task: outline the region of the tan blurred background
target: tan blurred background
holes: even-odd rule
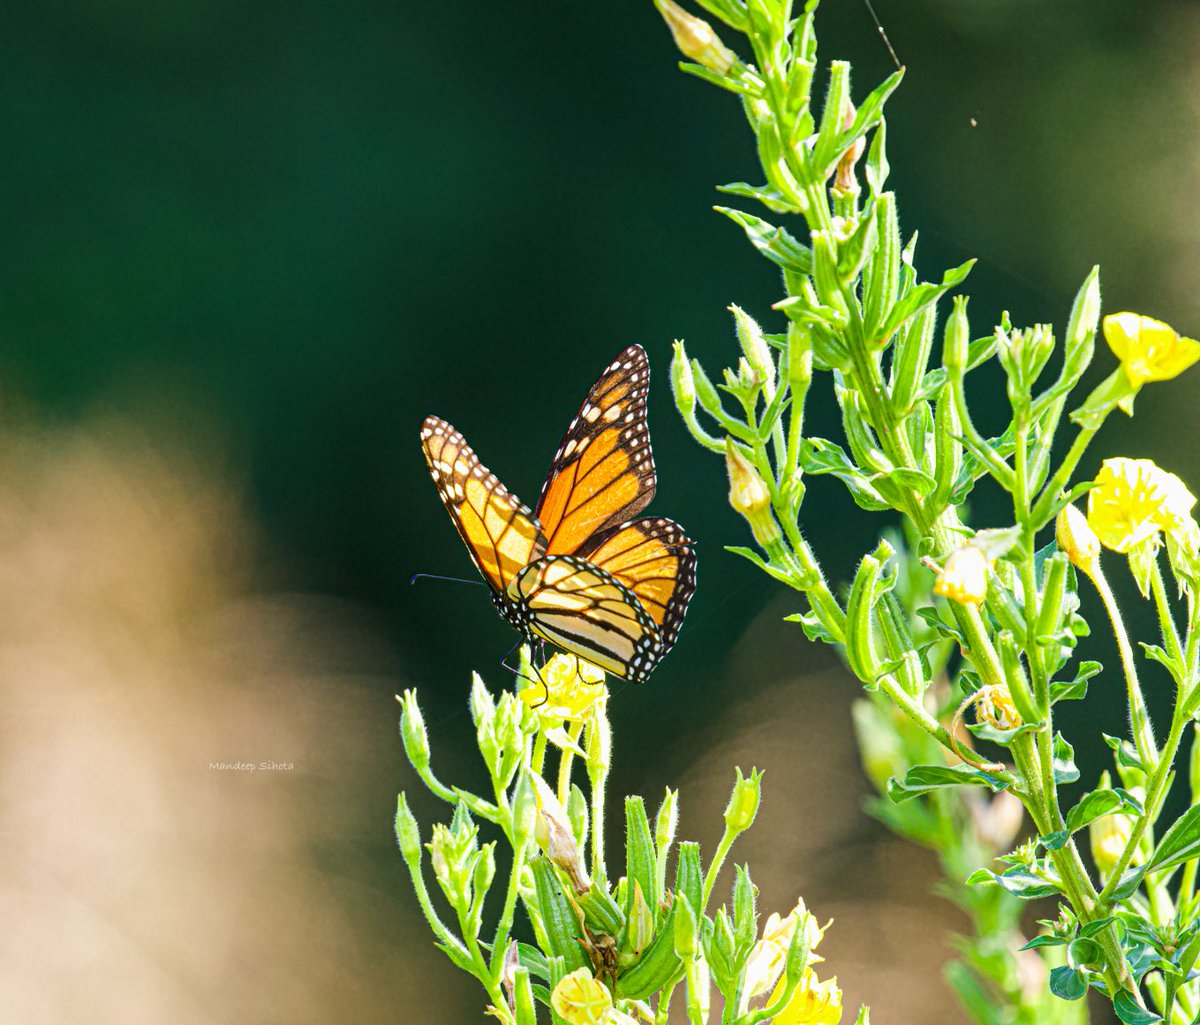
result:
[[[418,788],[397,741],[395,692],[418,686],[443,776],[478,783],[465,697],[471,668],[503,687],[496,661],[511,641],[481,593],[451,585],[408,586],[413,572],[471,572],[423,470],[415,435],[425,413],[448,416],[513,488],[531,500],[560,431],[600,366],[629,341],[646,343],[657,376],[651,414],[661,477],[656,509],[679,519],[700,542],[700,588],[677,648],[647,687],[615,694],[616,796],[682,786],[681,834],[714,845],[734,766],[766,768],[763,816],[734,854],[752,865],[764,911],[788,908],[801,893],[819,916],[837,919],[822,950],[852,1005],[869,1000],[877,1023],[962,1021],[939,976],[957,913],[932,894],[932,861],[867,819],[848,712],[855,689],[833,658],[779,620],[797,604],[721,548],[743,537],[725,502],[720,466],[690,445],[671,413],[664,379],[671,337],[681,337],[713,369],[733,354],[728,301],[767,318],[777,279],[709,207],[713,183],[755,177],[747,134],[731,99],[683,77],[650,5],[516,8],[398,4],[129,5],[64,1],[8,17],[0,48],[6,227],[0,247],[0,749],[0,1019],[25,1023],[481,1022],[483,996],[431,946],[390,833],[396,790]],[[875,4],[910,74],[889,108],[893,174],[906,230],[921,229],[918,265],[928,273],[979,255],[969,286],[977,334],[1007,307],[1017,323],[1064,319],[1078,282],[1101,262],[1107,310],[1130,307],[1200,331],[1196,283],[1200,25],[1194,3],[958,3]],[[1190,376],[1143,395],[1136,423],[1108,427],[1100,443],[1200,481]],[[845,578],[876,528],[834,488],[815,483],[804,526],[835,578]],[[853,59],[859,96],[891,66],[862,5],[828,1],[820,23],[823,56]],[[1095,730],[1121,731],[1120,709],[1099,693],[1073,728],[1085,780],[1104,765]],[[832,432],[830,398],[814,395],[814,429]],[[415,795],[425,828],[441,807]],[[278,762],[250,773],[211,764]]]

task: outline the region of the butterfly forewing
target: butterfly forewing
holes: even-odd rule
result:
[[[660,630],[637,596],[609,573],[586,560],[570,556],[548,556],[531,563],[518,577],[509,593],[529,610],[531,631],[560,648],[577,655],[616,676],[637,684],[645,680],[665,651]]]
[[[574,554],[597,535],[637,515],[653,499],[656,478],[646,417],[646,402],[649,384],[649,364],[643,349],[636,345],[627,348],[605,369],[570,424],[556,453],[538,501],[537,518],[546,535],[548,553]]]
[[[430,416],[424,422],[421,432],[423,450],[439,495],[479,570],[494,591],[503,592],[523,568],[546,552],[546,539],[531,511],[512,495],[480,461],[458,431],[441,419]]]
[[[635,594],[658,628],[661,635],[664,651],[673,645],[696,584],[696,558],[692,542],[677,523],[665,518],[643,517],[625,524],[584,547],[580,554],[590,562],[609,573],[619,582]]]

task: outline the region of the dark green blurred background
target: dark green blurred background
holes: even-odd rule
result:
[[[303,962],[275,967],[297,994],[277,1020],[478,1021],[482,1001],[429,946],[389,834],[395,789],[416,785],[399,752],[393,692],[418,685],[447,774],[478,778],[452,754],[471,742],[464,699],[472,668],[503,686],[496,661],[511,642],[481,589],[408,581],[413,572],[473,573],[429,482],[416,441],[420,420],[431,412],[453,421],[512,490],[532,501],[560,433],[602,365],[633,340],[646,346],[656,375],[650,413],[661,480],[653,512],[678,518],[700,543],[700,585],[676,650],[643,690],[618,689],[613,708],[618,740],[616,794],[684,781],[700,752],[723,743],[717,799],[734,764],[764,763],[742,704],[781,681],[837,666],[777,619],[797,604],[721,547],[744,540],[741,524],[726,508],[721,464],[690,443],[672,411],[666,374],[672,338],[682,337],[713,373],[734,355],[730,301],[771,323],[778,279],[712,206],[716,182],[757,179],[750,137],[733,98],[685,76],[651,4],[180,3],[63,0],[6,13],[0,41],[0,185],[6,198],[0,244],[0,381],[13,409],[66,429],[112,409],[181,448],[209,452],[240,483],[261,541],[251,589],[336,595],[378,644],[345,662],[364,675],[351,690],[366,710],[342,744],[360,760],[320,782],[361,810],[353,829],[310,852],[333,889],[357,948],[314,980]],[[905,231],[921,230],[918,266],[931,277],[973,255],[980,260],[967,285],[976,335],[1007,307],[1016,323],[1063,322],[1078,284],[1100,262],[1106,312],[1132,307],[1194,334],[1200,329],[1196,276],[1200,151],[1200,21],[1195,3],[877,0],[877,10],[909,74],[888,108],[892,175]],[[1198,484],[1192,376],[1145,391],[1135,421],[1110,424],[1098,448],[1151,458]],[[858,98],[893,68],[862,0],[829,0],[818,22],[822,58],[852,60]],[[815,483],[803,526],[835,579],[848,575],[874,529],[840,492]],[[195,984],[196,1021],[274,1021],[267,1004]],[[827,866],[782,864],[776,907],[807,886],[863,887],[840,874],[833,849]],[[849,752],[841,757],[844,812],[859,843],[879,836],[854,808],[864,788]],[[849,744],[847,679],[815,728]],[[1081,727],[1121,731],[1120,712],[1100,695]],[[944,1008],[937,973],[907,983]],[[814,431],[833,431],[826,392],[815,397]],[[1086,777],[1103,766],[1099,748],[1079,739]],[[252,959],[227,966],[228,982],[260,974]],[[994,376],[980,390],[984,410],[1003,398]],[[713,838],[716,823],[685,816],[685,826]],[[928,903],[919,871],[907,900]],[[720,725],[734,721],[748,730],[735,744]],[[835,966],[847,988],[872,989]],[[981,503],[980,526],[1002,513]],[[334,684],[316,702],[341,700]],[[321,932],[319,916],[296,927]],[[1100,351],[1096,378],[1112,365]]]

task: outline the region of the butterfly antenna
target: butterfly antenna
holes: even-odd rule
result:
[[[414,584],[419,579],[429,579],[483,586],[487,586],[484,581],[425,573],[417,573],[412,576],[410,580],[410,585]]]
[[[900,61],[880,21],[870,0],[863,0],[877,28],[878,32],[895,64],[897,70],[904,70],[904,67]]]

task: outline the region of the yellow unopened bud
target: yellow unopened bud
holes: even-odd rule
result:
[[[1060,511],[1056,520],[1056,539],[1059,549],[1063,551],[1074,566],[1090,576],[1093,574],[1101,548],[1100,541],[1084,514],[1073,505],[1069,504]]]
[[[1122,814],[1111,814],[1092,821],[1089,825],[1089,837],[1092,855],[1101,877],[1106,878],[1111,874],[1131,836],[1132,830],[1132,821],[1130,816]],[[1139,860],[1136,852],[1131,859],[1131,865]]]
[[[736,55],[724,45],[708,23],[688,13],[672,0],[655,0],[655,4],[671,31],[677,46],[683,54],[709,70],[721,75],[727,75],[737,61]]]
[[[989,565],[987,556],[979,546],[969,544],[951,554],[938,576],[933,588],[934,593],[961,604],[978,605],[985,599],[988,585]]]
[[[757,542],[764,548],[774,545],[781,539],[782,533],[772,514],[770,492],[754,466],[730,440],[726,443],[726,461],[730,484],[729,500],[732,507],[748,521]]]
[[[1103,332],[1110,347],[1121,363],[1125,374],[1131,384],[1136,388],[1148,381],[1170,380],[1200,360],[1200,341],[1183,337],[1165,323],[1132,312],[1123,312],[1104,317]]]
[[[595,978],[587,968],[579,968],[562,978],[551,995],[551,1004],[557,1014],[571,1025],[601,1025],[613,1008],[611,996],[607,988]]]

